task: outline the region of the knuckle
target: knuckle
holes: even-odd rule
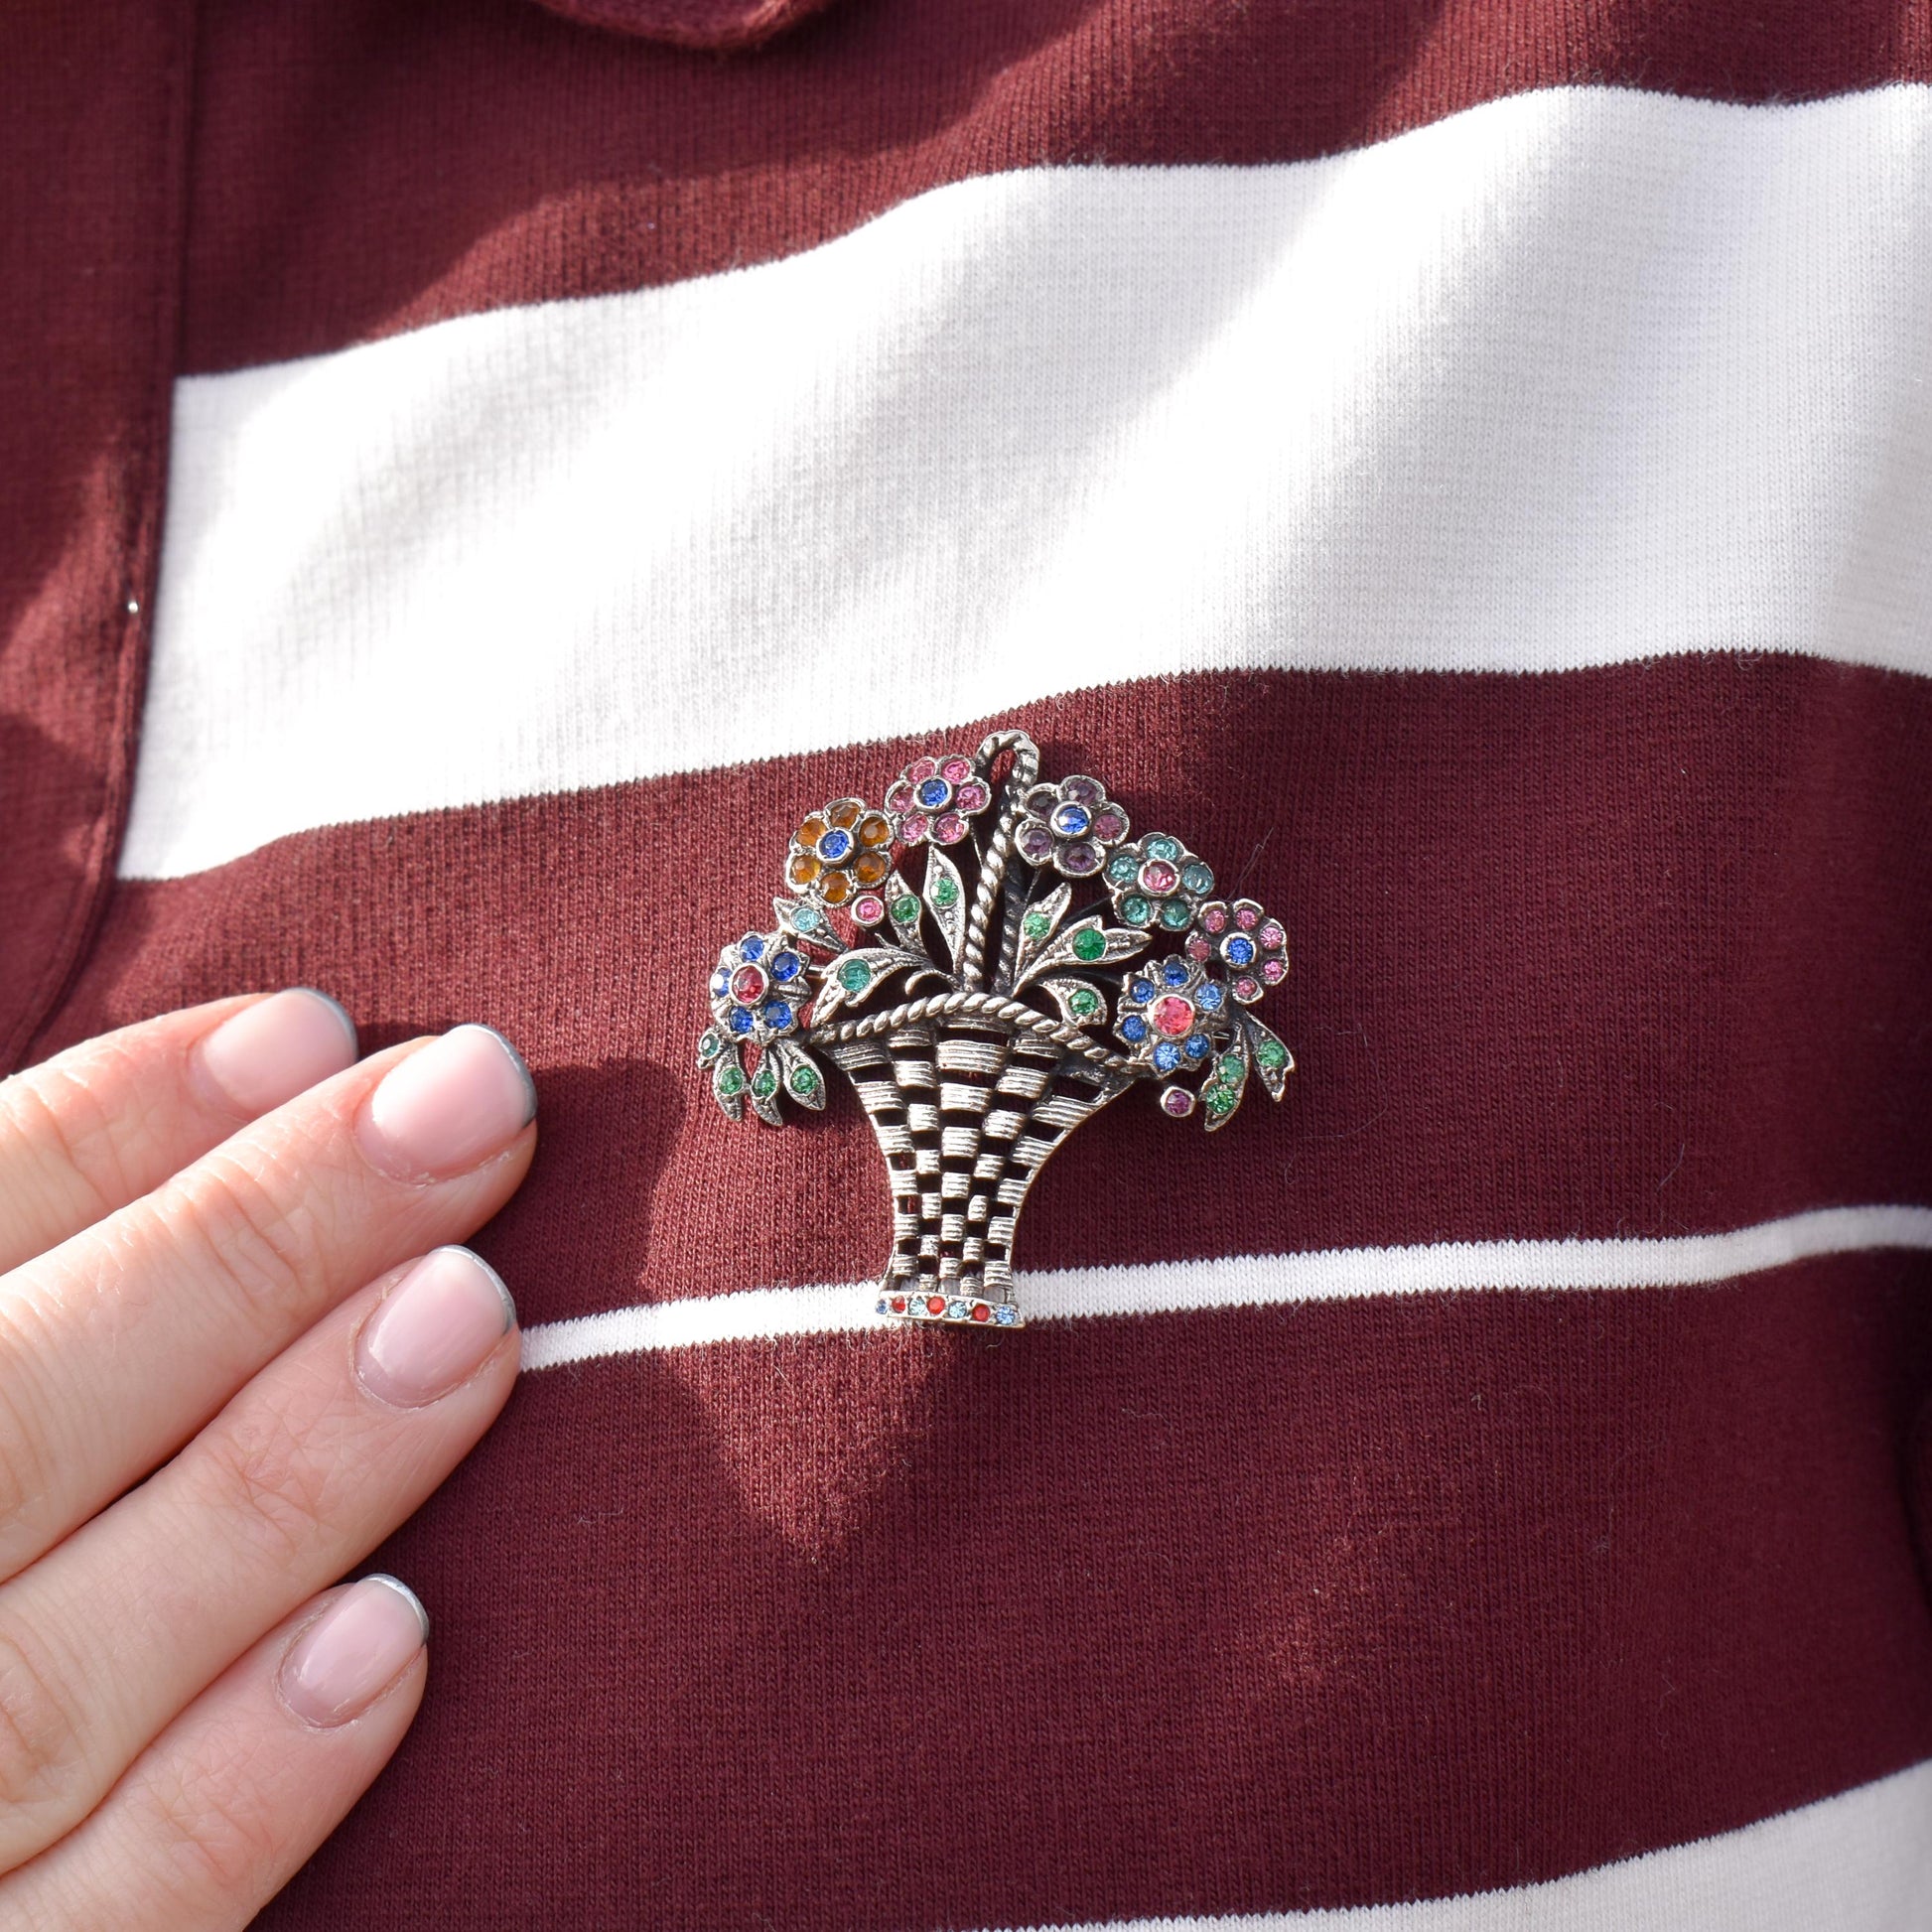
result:
[[[258,1551],[272,1568],[300,1559],[324,1539],[336,1505],[340,1471],[338,1457],[318,1451],[311,1438],[283,1407],[251,1406],[211,1431],[203,1443],[207,1458],[196,1501],[210,1504],[245,1545]]]
[[[285,1835],[276,1800],[276,1781],[262,1741],[217,1728],[202,1735],[183,1754],[165,1757],[142,1776],[131,1798],[162,1865],[186,1893],[255,1899],[279,1864]]]
[[[31,1395],[39,1378],[37,1353],[25,1344],[13,1321],[0,1318],[0,1576],[13,1568],[14,1559],[8,1554],[20,1526],[45,1508],[46,1500],[56,1486],[44,1448],[46,1431],[35,1420]]]
[[[44,1654],[36,1640],[14,1622],[0,1620],[0,1811],[38,1812],[70,1806],[89,1772],[79,1718],[64,1690],[53,1660]]]
[[[258,1318],[266,1333],[280,1338],[291,1320],[306,1319],[326,1282],[333,1234],[316,1182],[282,1156],[256,1149],[247,1157],[223,1151],[207,1158],[181,1177],[161,1209],[170,1234],[202,1251],[217,1273],[229,1283],[239,1310]]]

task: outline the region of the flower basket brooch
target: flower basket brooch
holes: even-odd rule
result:
[[[1019,1218],[1033,1179],[1063,1139],[1133,1084],[1146,1082],[1167,1117],[1223,1128],[1255,1082],[1279,1101],[1294,1062],[1287,1046],[1252,1011],[1289,970],[1284,927],[1251,898],[1219,899],[1211,867],[1165,831],[1133,837],[1128,812],[1091,776],[1040,779],[1038,747],[1024,733],[992,733],[976,751],[918,757],[886,791],[883,809],[847,796],[809,813],[792,836],[773,929],[747,933],[723,948],[709,986],[712,1023],[699,1037],[698,1059],[724,1112],[780,1126],[786,1102],[814,1111],[825,1106],[827,1060],[850,1080],[886,1158],[894,1203],[894,1249],[876,1293],[878,1313],[913,1322],[1023,1326],[1011,1263]]]

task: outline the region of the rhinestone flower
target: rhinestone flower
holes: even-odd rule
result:
[[[970,820],[986,810],[992,801],[992,788],[973,759],[955,752],[916,758],[886,792],[885,805],[897,823],[899,838],[908,844],[956,845],[967,836]]]
[[[1202,962],[1173,955],[1159,963],[1135,969],[1122,989],[1115,1032],[1128,1047],[1131,1058],[1162,1080],[1198,1071],[1212,1060],[1216,1041],[1229,1032],[1228,989],[1208,977]],[[1168,1107],[1169,1112],[1191,1112],[1176,1105]]]
[[[1266,914],[1260,903],[1243,897],[1230,904],[1215,899],[1202,905],[1186,943],[1187,956],[1201,962],[1217,961],[1226,972],[1234,999],[1250,1006],[1285,979],[1288,969],[1286,933],[1279,921]]]
[[[1064,877],[1085,878],[1099,873],[1107,852],[1127,837],[1129,817],[1119,805],[1109,800],[1105,787],[1097,779],[1075,774],[1056,783],[1038,783],[1025,795],[1024,815],[1015,833],[1015,847],[1022,859],[1037,870],[1050,866]]]
[[[811,896],[825,905],[842,906],[857,890],[880,886],[892,872],[893,825],[885,813],[869,809],[862,799],[848,798],[834,801],[807,818],[791,838],[784,878],[793,891]]]
[[[775,1038],[789,1037],[797,1032],[799,1010],[811,996],[804,959],[782,933],[750,933],[722,950],[710,983],[711,1009],[716,1024],[699,1040],[700,1061],[714,1060],[725,1044],[735,1042],[763,1045]]]
[[[1179,934],[1192,925],[1202,904],[1215,886],[1212,870],[1170,834],[1152,832],[1136,843],[1122,847],[1107,861],[1106,884],[1116,912],[1126,925]]]

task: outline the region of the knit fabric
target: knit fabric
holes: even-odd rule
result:
[[[739,58],[707,59],[509,0],[221,2],[159,29],[83,102],[33,8],[18,13],[35,154],[95,116],[106,147],[65,226],[24,234],[48,301],[15,319],[54,385],[9,372],[6,669],[23,836],[0,848],[0,1020],[26,1055],[214,993],[307,981],[344,998],[372,1046],[468,1019],[502,1027],[534,1067],[543,1140],[529,1183],[477,1241],[518,1296],[528,1372],[487,1442],[374,1561],[419,1587],[438,1626],[432,1695],[391,1770],[261,1923],[272,1928],[1306,1926],[1344,1932],[1907,1930],[1932,1896],[1932,31],[1914,8],[1297,5],[1221,12],[1152,0],[841,0]],[[1130,1093],[1072,1135],[1034,1187],[1020,1236],[1022,1334],[891,1333],[869,1311],[893,1231],[880,1150],[851,1096],[785,1133],[724,1119],[692,1059],[718,944],[766,923],[792,829],[826,798],[882,793],[913,755],[1016,725],[1286,922],[1295,971],[1265,1011],[1300,1062],[1285,1096],[1208,1137]]]

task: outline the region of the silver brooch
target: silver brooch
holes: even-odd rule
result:
[[[750,932],[723,948],[709,988],[713,1024],[699,1036],[698,1059],[724,1112],[781,1126],[786,1101],[817,1112],[827,1098],[823,1057],[849,1078],[886,1158],[894,1203],[894,1249],[876,1293],[880,1314],[924,1322],[1023,1326],[1014,1294],[1013,1253],[1020,1214],[1036,1173],[1064,1138],[1134,1083],[1148,1082],[1162,1111],[1176,1122],[1199,1114],[1208,1133],[1227,1125],[1254,1080],[1279,1101],[1294,1062],[1287,1046],[1251,1010],[1289,971],[1284,927],[1251,898],[1220,899],[1211,867],[1166,831],[1132,836],[1128,813],[1094,777],[1040,778],[1038,747],[1023,732],[992,733],[971,756],[950,751],[916,758],[886,791],[883,808],[846,796],[808,814],[791,838],[774,930]],[[916,887],[904,876],[922,854]]]

